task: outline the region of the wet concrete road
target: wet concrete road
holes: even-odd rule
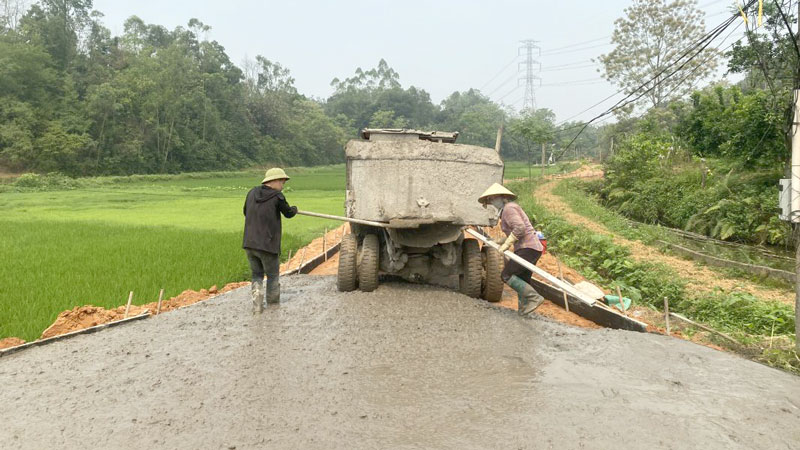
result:
[[[399,284],[381,286],[375,293],[336,293],[333,278],[301,276],[283,280],[285,304],[268,309],[263,316],[250,316],[247,289],[231,292],[201,304],[146,320],[0,358],[0,448],[237,448],[546,448],[792,449],[800,445],[800,378],[729,355],[667,337],[606,330],[594,331],[571,328],[539,318],[521,320],[514,313],[440,289]]]

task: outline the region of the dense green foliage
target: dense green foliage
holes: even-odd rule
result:
[[[701,160],[693,157],[685,151],[675,149],[673,141],[638,134],[622,142],[613,158],[607,162],[605,183],[599,191],[606,205],[636,220],[647,223],[655,223],[696,232],[721,239],[763,244],[788,245],[791,235],[791,228],[778,218],[778,180],[781,175],[780,168],[765,169],[743,168],[734,161],[713,159]]]
[[[751,343],[756,336],[770,336],[773,332],[777,335],[793,335],[795,326],[794,311],[792,307],[779,302],[764,302],[746,293],[718,291],[710,294],[687,291],[684,280],[673,269],[661,263],[642,262],[631,260],[628,248],[615,243],[610,236],[594,233],[568,222],[562,218],[549,212],[546,206],[538,203],[520,183],[511,188],[521,193],[519,203],[548,237],[548,249],[572,267],[578,269],[586,277],[609,287],[620,287],[624,295],[633,299],[635,303],[646,304],[657,309],[663,308],[663,298],[669,298],[671,309],[735,335],[745,343]],[[573,206],[576,199],[584,198],[573,184],[563,182],[555,192]]]
[[[685,137],[686,142],[698,156],[722,157],[761,167],[774,167],[782,165],[788,156],[783,130],[784,121],[783,112],[774,108],[772,96],[765,90],[751,90],[744,93],[739,86],[717,86],[691,94],[691,105],[686,116],[681,118],[677,132],[679,136]]]
[[[101,13],[92,10],[92,0],[41,0],[16,20],[0,20],[0,167],[11,171],[60,172],[72,176],[224,170],[260,165],[324,165],[343,161],[342,145],[365,127],[415,128],[460,131],[460,143],[494,147],[497,130],[503,123],[512,124],[522,117],[492,101],[475,89],[454,93],[437,105],[421,87],[402,87],[399,75],[382,59],[374,69],[357,69],[352,77],[332,80],[333,94],[326,100],[308,98],[297,91],[289,69],[260,55],[240,67],[234,65],[220,43],[205,39],[210,27],[193,18],[186,27],[167,28],[132,17],[125,22],[123,35],[115,36],[103,26]],[[515,127],[508,127],[502,153],[506,159],[528,160],[539,153],[538,143],[515,134]]]

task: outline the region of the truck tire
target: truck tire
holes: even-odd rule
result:
[[[343,292],[347,292],[355,290],[357,286],[357,240],[355,235],[351,233],[343,236],[340,246],[339,255],[339,260],[337,278],[337,289]]]
[[[478,242],[473,239],[465,239],[462,245],[462,266],[463,274],[459,277],[461,293],[473,298],[478,298],[481,296],[482,280],[482,263],[480,250]]]
[[[485,244],[482,250],[482,257],[484,277],[483,281],[482,298],[490,302],[497,302],[501,300],[504,287],[503,281],[501,277],[502,271],[504,267],[504,259],[500,252]]]
[[[358,270],[358,280],[360,289],[365,292],[370,292],[375,290],[378,286],[378,276],[380,248],[378,236],[374,234],[368,234],[363,238],[361,253],[361,258]]]

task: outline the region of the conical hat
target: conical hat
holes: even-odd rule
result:
[[[266,171],[264,181],[263,179],[262,184],[271,181],[280,179],[289,180],[290,178],[282,169],[278,168],[272,168]]]
[[[510,197],[512,200],[518,198],[515,194],[500,184],[496,183],[491,186],[479,197],[478,201],[481,203],[486,203],[486,199],[491,196],[500,195],[504,195]]]

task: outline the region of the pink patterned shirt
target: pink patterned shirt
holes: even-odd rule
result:
[[[518,240],[515,244],[514,251],[524,248],[528,248],[539,251],[543,251],[543,246],[539,240],[536,232],[527,215],[517,203],[513,202],[509,202],[504,207],[501,214],[501,230],[507,235],[514,234]]]

